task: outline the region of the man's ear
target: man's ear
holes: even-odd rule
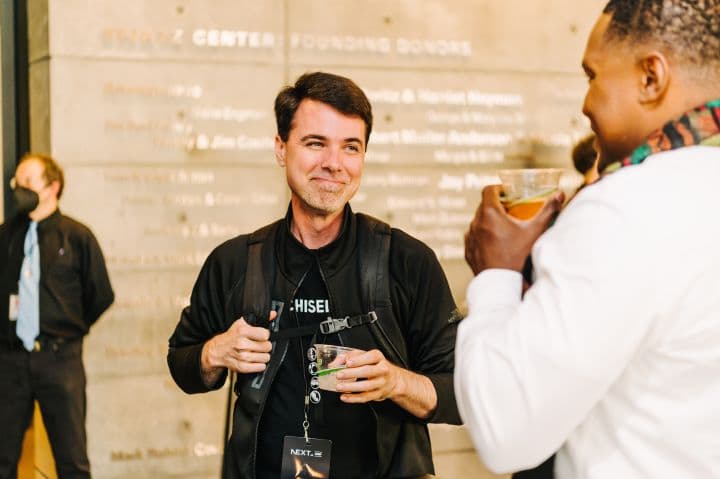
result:
[[[285,155],[286,157],[286,142],[282,140],[280,136],[277,133],[275,136],[275,144],[274,148],[276,160],[279,166],[284,167],[286,166]]]
[[[58,198],[58,196],[60,189],[60,182],[56,180],[57,181],[54,181],[48,185],[48,188],[54,196],[56,198]]]
[[[668,60],[661,52],[653,51],[643,57],[640,61],[638,65],[641,77],[639,95],[639,99],[642,104],[650,104],[659,102],[664,96],[669,88],[670,80],[670,72]]]

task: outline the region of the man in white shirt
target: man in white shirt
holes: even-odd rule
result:
[[[583,189],[544,233],[562,202],[562,194],[555,195],[533,220],[519,221],[509,217],[500,205],[498,185],[485,188],[481,205],[466,237],[466,259],[476,275],[467,292],[469,315],[459,328],[456,351],[455,389],[461,415],[484,462],[495,472],[510,472],[534,467],[559,449],[554,467],[556,478],[720,478],[720,280],[720,225],[715,212],[720,171],[720,0],[610,0],[591,33],[582,64],[590,82],[583,110],[596,134],[603,179]],[[531,248],[536,280],[523,297],[520,269]]]

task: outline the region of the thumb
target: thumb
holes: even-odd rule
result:
[[[231,329],[235,329],[240,328],[244,326],[246,326],[249,324],[245,321],[244,317],[241,317],[238,319],[232,324]]]
[[[551,196],[532,220],[533,226],[539,227],[541,231],[545,231],[550,225],[556,215],[561,209],[565,196],[563,192],[559,191]]]

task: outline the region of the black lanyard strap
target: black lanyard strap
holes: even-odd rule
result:
[[[294,328],[283,329],[278,331],[271,331],[269,340],[274,342],[275,341],[283,339],[291,339],[301,337],[310,336],[314,334],[318,331],[318,325],[308,325]]]

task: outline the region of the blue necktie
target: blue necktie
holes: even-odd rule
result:
[[[40,268],[40,253],[38,245],[37,228],[37,223],[33,221],[29,225],[24,242],[24,259],[22,265],[19,282],[19,304],[16,333],[28,351],[33,351],[34,343],[39,333],[39,290]]]

